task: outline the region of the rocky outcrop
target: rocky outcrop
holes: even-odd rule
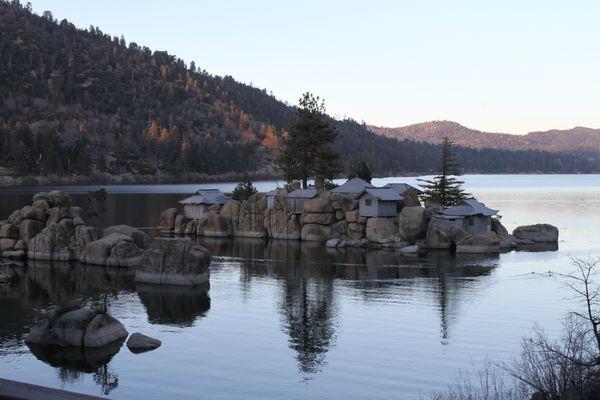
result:
[[[137,332],[132,334],[131,334],[127,341],[127,346],[131,352],[136,353],[140,353],[153,350],[161,346],[161,341],[142,334]]]
[[[366,226],[366,237],[369,241],[377,243],[388,243],[394,241],[394,237],[398,232],[398,228],[392,219],[388,218],[368,218]]]
[[[500,249],[501,239],[495,232],[490,231],[467,236],[463,239],[458,241],[456,245],[456,253],[498,253]]]
[[[41,232],[30,240],[27,249],[28,258],[44,260],[56,260],[67,261],[71,259],[70,242],[75,233],[75,227],[71,219],[65,219],[57,223],[53,223],[43,228]]]
[[[18,237],[23,240],[26,245],[28,245],[31,239],[41,232],[45,225],[43,221],[38,220],[34,219],[24,219],[19,225],[18,233]]]
[[[538,224],[534,225],[518,226],[513,232],[514,237],[526,243],[554,243],[558,241],[559,233],[558,228],[549,224]]]
[[[418,206],[409,206],[403,208],[398,218],[399,226],[399,236],[405,240],[411,242],[426,238],[428,223],[428,214],[425,208]]]
[[[186,232],[187,226],[190,221],[190,219],[186,217],[186,216],[182,214],[178,214],[175,219],[173,233],[176,234],[185,234]]]
[[[503,226],[499,219],[495,218],[491,218],[491,231],[494,232],[499,235],[506,235],[508,234],[508,230]]]
[[[308,200],[304,203],[304,213],[331,213],[335,211],[331,203],[330,198],[331,194],[328,192],[322,192],[312,199]]]
[[[151,243],[147,250],[143,253],[142,261],[136,270],[136,282],[159,284],[186,285],[199,285],[209,281],[209,275],[210,255],[205,248],[187,238],[156,238]]]
[[[139,229],[126,225],[115,225],[104,229],[104,234],[109,235],[113,233],[117,233],[125,235],[130,237],[138,247],[142,249],[146,248],[149,244],[151,240],[150,236],[146,233]]]
[[[215,211],[207,211],[197,221],[197,229],[196,233],[198,236],[221,237],[231,237],[233,233],[232,225],[231,221]]]
[[[120,266],[135,267],[139,265],[142,256],[142,252],[131,237],[120,233],[111,233],[99,239],[86,244],[79,258],[82,263],[111,266]]]
[[[237,223],[233,224],[235,228],[233,232],[235,236],[243,237],[262,238],[267,237],[267,231],[264,226],[265,212],[267,208],[267,201],[265,193],[255,193],[246,200],[242,202],[239,211]]]
[[[175,225],[175,219],[178,213],[177,208],[170,208],[165,210],[160,214],[158,223],[158,227],[163,230],[173,230]]]
[[[334,215],[330,213],[325,214],[311,213],[302,213],[300,219],[301,225],[310,224],[330,225],[336,221],[336,219]]]
[[[31,329],[25,340],[28,343],[37,344],[45,346],[54,346],[65,347],[69,346],[82,347],[99,347],[126,338],[129,333],[120,322],[108,314],[86,307],[66,307],[52,306]]]
[[[358,201],[354,197],[354,196],[336,193],[331,193],[330,198],[331,207],[336,211],[338,211],[342,213],[346,213],[350,211],[358,209]]]
[[[265,211],[264,226],[268,233],[268,236],[275,239],[298,240],[301,238],[301,230],[299,220],[297,214],[290,213],[285,198],[285,192],[283,191],[274,198],[274,206]]]
[[[325,242],[332,238],[332,231],[330,227],[326,225],[312,224],[307,224],[302,226],[301,235],[301,239],[305,241],[310,241]]]

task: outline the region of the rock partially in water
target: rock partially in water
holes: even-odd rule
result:
[[[326,241],[325,246],[329,248],[332,248],[341,247],[340,245],[343,241],[340,239],[334,238],[336,239],[331,239]],[[344,241],[344,245],[345,247],[345,243]]]
[[[28,343],[38,344],[46,346],[54,346],[65,347],[69,346],[80,347],[100,347],[127,337],[128,332],[120,322],[108,314],[86,307],[70,307],[52,306],[31,329],[25,340]]]
[[[134,332],[136,333],[131,334],[127,342],[127,346],[131,352],[136,353],[140,353],[150,351],[155,349],[161,346],[161,341],[142,334],[138,332]]]
[[[71,219],[66,219],[56,223],[52,223],[47,226],[37,235],[31,239],[28,245],[28,257],[33,259],[50,260],[58,260],[67,261],[71,259],[70,242],[75,233],[75,228]]]
[[[136,282],[141,282],[157,284],[186,285],[198,285],[209,281],[209,274],[210,256],[208,250],[187,238],[157,238],[152,241],[150,245],[143,255],[142,260],[136,271]]]
[[[301,234],[301,230],[298,215],[289,212],[289,209],[285,197],[285,192],[281,191],[274,199],[274,203],[273,207],[265,210],[264,225],[268,232],[268,236],[274,239],[279,239],[296,240],[300,239]]]
[[[553,243],[558,241],[559,233],[558,228],[552,225],[548,224],[537,224],[533,225],[520,226],[513,231],[513,236],[522,241],[532,243]]]
[[[267,202],[265,193],[253,193],[247,200],[243,201],[240,207],[238,217],[238,222],[234,231],[235,236],[257,238],[262,238],[267,236],[267,231],[264,226],[265,212],[267,209]]]
[[[80,262],[91,264],[111,266],[122,266],[133,267],[138,266],[142,257],[142,252],[131,237],[120,233],[110,233],[102,238],[86,244],[79,258]]]
[[[389,243],[394,241],[394,236],[398,232],[398,228],[392,219],[388,218],[369,218],[366,225],[366,238],[370,241],[376,243]]]
[[[469,236],[457,242],[456,253],[498,253],[500,249],[501,239],[496,233],[489,231],[491,232],[485,232]]]
[[[301,239],[305,241],[310,241],[325,242],[331,238],[332,238],[332,232],[331,227],[326,225],[312,224],[307,224],[302,227],[301,234]]]
[[[231,237],[233,233],[232,222],[215,211],[207,211],[198,219],[197,226],[197,236],[222,237]]]

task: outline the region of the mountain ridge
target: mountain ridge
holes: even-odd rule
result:
[[[600,129],[577,126],[570,129],[553,129],[545,131],[533,131],[523,135],[495,132],[487,132],[469,128],[457,122],[445,120],[439,120],[413,124],[401,127],[390,128],[368,125],[369,130],[381,135],[401,140],[406,139],[430,143],[440,143],[445,136],[449,137],[456,145],[480,149],[486,148],[511,150],[517,147],[521,150],[536,150],[554,152],[587,152],[600,153]]]

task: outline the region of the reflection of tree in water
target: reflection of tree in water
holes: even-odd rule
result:
[[[93,376],[94,382],[101,387],[103,394],[107,395],[114,389],[118,386],[119,382],[119,378],[117,374],[113,372],[111,368],[109,368],[108,363],[99,367]]]

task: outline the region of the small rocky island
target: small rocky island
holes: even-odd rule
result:
[[[403,183],[389,184],[382,188],[376,188],[360,178],[355,178],[332,190],[300,189],[292,191],[281,189],[266,193],[256,193],[243,201],[229,199],[222,193],[215,193],[216,189],[198,191],[195,195],[180,202],[184,205],[183,212],[174,207],[163,211],[160,216],[159,227],[165,233],[180,235],[214,237],[244,237],[312,241],[321,242],[331,248],[358,247],[397,250],[401,253],[412,254],[432,249],[447,249],[462,253],[496,253],[513,249],[527,249],[537,245],[558,243],[558,228],[548,224],[541,224],[518,227],[510,234],[500,221],[497,210],[492,210],[475,199],[466,199],[452,207],[422,206],[419,197],[419,189]]]

